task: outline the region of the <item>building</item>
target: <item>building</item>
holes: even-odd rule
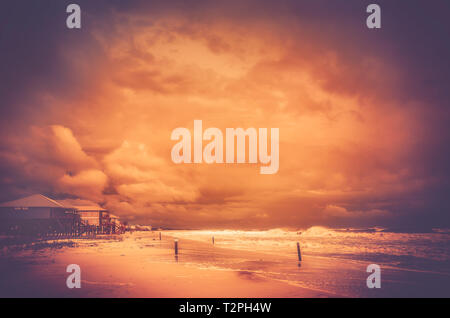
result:
[[[104,225],[108,222],[109,215],[108,211],[104,209],[99,206],[92,205],[90,206],[76,206],[76,205],[72,207],[75,208],[77,212],[85,223],[86,225],[90,225],[100,227]]]
[[[99,234],[114,234],[123,232],[123,227],[118,217],[111,214],[105,209],[92,203],[91,205],[80,205],[72,204],[69,200],[61,201],[57,201],[40,194],[37,194],[16,200],[7,202],[0,204],[0,233],[24,235],[59,235],[63,234],[70,235]]]
[[[83,224],[86,225],[90,232],[94,232],[98,234],[112,234],[119,233],[120,222],[118,217],[111,214],[105,209],[97,205],[81,206],[74,205],[73,207],[77,212],[79,214]]]
[[[65,234],[76,234],[79,229],[81,219],[74,208],[66,206],[41,194],[35,194],[17,200],[6,202],[0,204],[0,232],[13,234],[28,235],[42,235]]]
[[[99,234],[115,234],[123,232],[123,227],[117,216],[113,215],[107,210],[96,204],[92,202],[83,200],[61,200],[58,202],[65,206],[69,206],[76,210],[76,212],[80,217],[81,221],[84,231],[88,233]]]
[[[120,222],[119,217],[112,214],[110,214],[111,230],[112,234],[116,234],[125,232],[125,226]]]

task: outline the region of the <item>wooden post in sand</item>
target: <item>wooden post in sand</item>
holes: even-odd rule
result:
[[[297,242],[297,245],[298,259],[300,263],[302,260],[300,246],[299,242]]]
[[[174,244],[175,255],[178,255],[178,241],[179,240],[175,239]]]
[[[212,244],[214,245],[215,244],[215,240],[213,235],[212,240]]]
[[[159,240],[163,239],[161,237],[161,232],[159,232]]]

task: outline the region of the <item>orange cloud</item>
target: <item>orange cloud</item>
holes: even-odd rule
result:
[[[107,184],[108,178],[102,171],[96,170],[85,170],[73,175],[66,174],[58,180],[58,191],[74,195],[78,197],[102,201],[102,193]]]
[[[15,157],[23,162],[24,171],[39,168],[52,177],[34,174],[34,178],[45,181],[53,191],[102,203],[116,214],[141,222],[184,227],[241,227],[282,225],[333,224],[334,220],[342,218],[360,218],[370,215],[381,219],[390,215],[390,206],[379,201],[379,197],[393,197],[422,187],[426,182],[405,160],[413,150],[419,114],[401,105],[390,85],[401,77],[389,63],[373,56],[351,61],[340,53],[340,47],[325,49],[324,39],[320,35],[302,29],[301,24],[289,22],[292,32],[266,22],[250,21],[238,25],[226,20],[193,22],[177,15],[148,20],[144,18],[117,16],[121,21],[112,37],[100,27],[92,32],[105,53],[104,60],[97,65],[92,63],[90,70],[98,80],[93,88],[74,101],[56,96],[47,97],[52,119],[59,124],[44,128],[34,128],[27,142]],[[177,127],[192,128],[194,119],[201,119],[205,127],[233,128],[263,127],[280,129],[280,170],[275,176],[259,175],[257,165],[175,165],[170,158],[170,132]],[[68,61],[76,65],[84,56],[82,50],[65,52]]]

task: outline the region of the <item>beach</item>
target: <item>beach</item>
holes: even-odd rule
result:
[[[190,259],[192,248],[200,252],[199,257],[215,258],[219,255],[232,257],[233,252],[229,250],[215,252],[201,243],[185,240],[180,247],[180,253],[177,261],[173,252],[173,240],[166,236],[160,241],[156,234],[150,240],[146,234],[135,233],[116,240],[76,240],[77,247],[64,246],[57,248],[47,248],[35,251],[31,249],[14,253],[7,258],[3,255],[1,263],[2,269],[1,297],[8,297],[327,297],[327,294],[289,285],[285,283],[263,278],[250,271],[240,271],[201,267],[185,261],[185,257]],[[67,274],[66,267],[70,264],[80,265],[82,278],[80,289],[67,289],[66,284]],[[256,253],[248,259],[257,259],[261,256]],[[293,266],[297,266],[294,261]]]
[[[265,248],[246,248],[242,245],[226,243],[224,234],[215,232],[215,245],[211,240],[210,233],[205,231],[201,234],[190,231],[162,231],[162,240],[159,240],[159,231],[127,233],[119,236],[90,239],[68,239],[37,244],[3,247],[0,262],[1,297],[183,297],[191,298],[204,297],[235,297],[242,298],[277,297],[286,298],[309,297],[416,297],[449,296],[450,274],[432,269],[404,268],[382,263],[382,289],[368,289],[366,285],[366,266],[372,262],[353,259],[316,255],[308,245],[307,235],[304,239],[305,251],[299,264],[294,244],[291,253],[285,252],[282,247],[269,251],[268,244],[254,243]],[[66,285],[67,274],[66,267],[71,264],[78,264],[81,269],[81,288],[69,289]],[[174,253],[174,239],[178,239],[179,249],[178,257]],[[239,242],[246,242],[240,237]],[[260,234],[250,234],[256,237]]]

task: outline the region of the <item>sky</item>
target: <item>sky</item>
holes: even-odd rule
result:
[[[108,209],[128,222],[176,228],[304,228],[316,225],[335,227],[381,227],[427,229],[434,227],[450,227],[449,142],[450,55],[448,1],[377,1],[381,8],[382,28],[374,30],[366,27],[366,8],[371,1],[160,1],[105,1],[8,0],[2,2],[0,37],[0,200],[5,201],[40,192],[56,199],[88,200]],[[204,128],[280,128],[280,166],[277,174],[261,175],[258,164],[175,164],[171,159],[171,132],[178,127],[187,127],[192,133],[194,120],[202,120]],[[66,28],[66,6],[74,2],[81,6],[82,28],[78,30]]]

